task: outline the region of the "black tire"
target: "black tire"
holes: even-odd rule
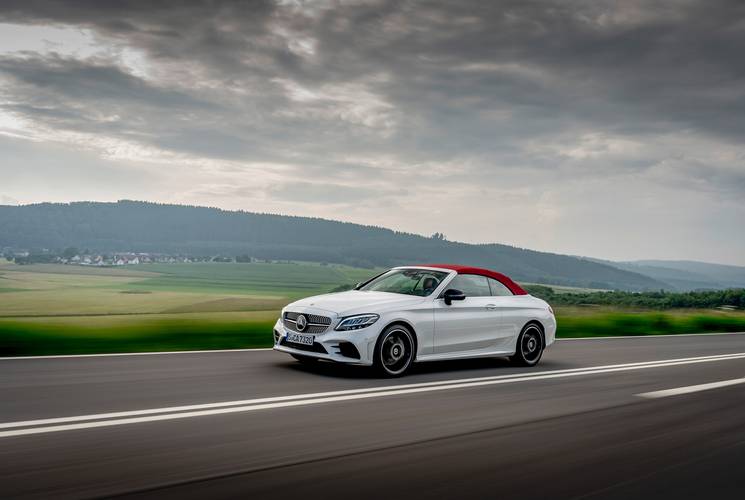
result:
[[[293,354],[291,354],[291,356],[301,363],[306,364],[314,364],[318,362],[320,360],[317,358],[308,356]]]
[[[415,343],[413,334],[410,329],[402,325],[392,325],[383,330],[377,341],[374,356],[374,366],[378,373],[386,377],[399,377],[405,374],[410,367],[414,359],[415,353]]]
[[[524,327],[519,336],[517,341],[515,354],[509,358],[513,364],[520,366],[533,366],[537,365],[541,358],[543,353],[544,347],[543,333],[539,325],[535,323],[529,323]]]

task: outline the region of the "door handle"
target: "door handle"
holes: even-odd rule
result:
[[[486,307],[487,310],[496,310],[499,308],[494,304],[487,304]]]

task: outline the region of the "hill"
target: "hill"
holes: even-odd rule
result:
[[[35,249],[61,249],[73,246],[99,252],[118,251],[176,253],[198,255],[248,255],[261,259],[297,260],[340,263],[360,267],[388,266],[435,261],[460,263],[497,269],[523,281],[594,288],[629,290],[657,290],[671,287],[667,283],[641,274],[588,259],[529,250],[498,244],[467,244],[394,231],[384,228],[312,218],[232,211],[203,207],[159,204],[126,200],[113,203],[84,202],[66,203],[48,203],[20,206],[0,206],[0,247]]]
[[[680,291],[721,289],[730,288],[745,288],[745,267],[707,263],[694,261],[640,260],[641,261],[622,262],[598,261],[627,271],[642,274],[656,280],[668,284],[672,290]]]
[[[713,281],[721,287],[745,287],[745,267],[684,260],[673,261],[663,260],[643,260],[632,263],[641,266],[656,266],[674,270],[696,276],[703,276]]]

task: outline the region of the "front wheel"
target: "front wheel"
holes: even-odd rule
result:
[[[381,334],[376,345],[375,352],[374,365],[380,374],[389,377],[395,377],[403,375],[409,368],[414,358],[414,353],[415,345],[411,331],[403,325],[392,325],[385,329]]]
[[[516,347],[516,351],[514,355],[510,357],[511,363],[521,366],[535,366],[541,359],[544,347],[542,333],[538,325],[531,323],[524,327],[519,336]]]

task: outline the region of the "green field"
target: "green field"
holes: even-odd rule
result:
[[[343,285],[348,286],[376,274],[379,270],[307,263],[240,263],[149,264],[116,268],[100,268],[43,264],[21,266],[0,261],[0,356],[83,353],[235,348],[271,346],[271,328],[281,307],[300,297],[327,292]],[[560,336],[632,335],[735,331],[745,331],[745,314],[741,311],[692,310],[668,310],[663,312],[602,307],[557,307]],[[576,293],[587,290],[564,287],[559,293]]]
[[[4,262],[0,264],[0,355],[19,355],[235,348],[271,345],[271,328],[282,306],[300,297],[327,292],[342,285],[349,286],[374,274],[376,270],[303,263],[210,263],[132,266],[124,268],[100,268],[44,264],[20,266]]]
[[[276,311],[285,304],[300,297],[327,292],[341,285],[351,285],[372,275],[377,271],[340,266],[294,263],[280,263],[274,264],[196,263],[163,265],[151,264],[118,268],[100,268],[46,264],[19,266],[11,264],[0,265],[0,317],[38,317],[173,313],[198,313],[264,311]]]

